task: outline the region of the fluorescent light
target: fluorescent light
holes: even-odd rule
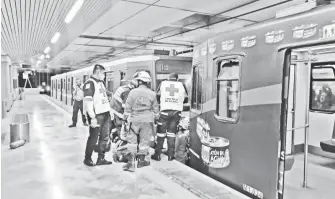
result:
[[[50,57],[50,55],[48,53],[46,56],[46,59],[49,59]]]
[[[69,24],[75,16],[81,7],[82,7],[84,0],[77,0],[72,7],[66,16],[64,22],[65,20],[65,23]]]
[[[44,59],[44,55],[42,55],[38,58],[41,59],[43,60]]]
[[[56,32],[52,39],[51,38],[51,43],[56,43],[61,35],[59,32]]]
[[[44,53],[47,54],[51,49],[49,46],[45,48]]]
[[[39,64],[43,61],[39,60],[35,63]]]

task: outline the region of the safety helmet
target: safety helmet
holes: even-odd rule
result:
[[[130,80],[128,84],[130,86],[128,87],[134,88],[138,87],[138,81],[134,79],[133,79],[131,80]]]
[[[138,71],[137,77],[135,77],[136,80],[140,80],[144,82],[150,82],[151,80],[151,76],[149,75],[150,74],[144,71],[140,71],[139,73]]]

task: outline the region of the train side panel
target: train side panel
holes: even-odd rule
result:
[[[194,54],[202,57],[205,70],[203,80],[205,87],[198,92],[192,92],[192,102],[201,92],[202,100],[201,114],[193,115],[191,123],[191,148],[196,154],[191,155],[191,166],[196,169],[254,198],[277,198],[278,166],[280,135],[283,72],[284,68],[283,64],[277,66],[278,45],[300,42],[304,40],[319,40],[319,31],[324,25],[332,23],[327,15],[334,15],[334,4],[330,7],[298,15],[253,26],[229,33],[212,39],[200,46]],[[293,33],[296,27],[306,26],[312,24],[317,24],[317,28],[311,28],[313,32],[309,32],[310,36],[302,38],[292,38],[298,33]],[[198,74],[193,73],[193,84],[196,76],[201,76],[199,70]],[[193,88],[200,85],[196,84]]]

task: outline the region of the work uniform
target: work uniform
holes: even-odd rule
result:
[[[116,91],[112,98],[111,103],[112,112],[114,115],[115,129],[112,129],[113,134],[115,132],[117,132],[119,136],[120,134],[122,123],[124,116],[123,116],[125,104],[129,93],[131,89],[128,85],[120,86]]]
[[[79,109],[82,115],[82,121],[85,125],[86,123],[86,117],[83,111],[83,97],[84,99],[83,85],[78,86],[77,84],[75,88],[74,87],[73,96],[74,100],[73,109],[72,122],[72,126],[76,126],[78,115]]]
[[[132,90],[130,92],[126,102],[124,115],[129,122],[126,130],[125,131],[126,135],[121,135],[121,139],[123,136],[128,143],[127,146],[133,158],[137,150],[137,144],[139,139],[138,151],[137,154],[140,159],[138,163],[137,167],[148,166],[142,164],[145,162],[150,163],[149,153],[148,152],[151,138],[153,137],[153,131],[155,118],[157,118],[159,114],[159,106],[156,98],[156,94],[152,90],[148,88],[144,85],[140,85],[139,87]]]
[[[169,160],[173,159],[175,151],[175,142],[178,125],[181,117],[181,113],[183,110],[183,105],[187,100],[187,91],[185,86],[183,83],[176,80],[164,80],[158,88],[157,93],[157,97],[160,103],[160,115],[159,119],[157,123],[157,142],[156,146],[155,153],[152,157],[157,160],[160,160],[160,156],[163,146],[165,137],[167,137],[168,152]]]
[[[89,136],[87,142],[86,149],[85,153],[86,157],[91,158],[94,148],[97,142],[99,136],[99,140],[97,150],[98,154],[98,158],[104,158],[106,144],[107,144],[109,140],[110,120],[111,120],[110,111],[111,110],[105,86],[103,82],[93,77],[92,77],[86,81],[84,85],[84,97],[91,97],[93,100],[93,104],[97,122],[99,126],[94,128],[90,125],[89,132]],[[88,113],[87,115],[88,123],[91,124],[92,117],[91,119]]]
[[[124,85],[119,87],[116,91],[111,100],[111,113],[114,114],[114,119],[112,123],[112,127],[111,131],[113,135],[113,158],[115,162],[122,162],[127,161],[126,155],[126,151],[122,148],[127,142],[120,139],[120,135],[122,124],[124,117],[123,112],[124,114],[124,109],[126,101],[126,100],[131,89],[132,89],[129,84],[128,85]]]

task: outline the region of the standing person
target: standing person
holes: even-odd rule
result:
[[[71,127],[76,127],[78,115],[79,110],[80,110],[82,117],[82,121],[86,127],[87,126],[88,126],[86,122],[86,118],[85,114],[83,110],[83,101],[84,95],[83,88],[83,84],[82,84],[80,79],[76,79],[76,84],[74,87],[73,96],[74,102],[73,107],[72,124],[68,127],[73,128]]]
[[[120,138],[120,134],[121,130],[122,122],[124,118],[124,114],[123,116],[126,101],[129,93],[134,88],[138,87],[138,83],[137,80],[133,79],[126,85],[120,86],[116,91],[112,98],[111,102],[112,114],[114,114],[113,129],[111,130],[113,135],[113,141],[115,144],[119,141],[122,147],[122,143],[124,143]],[[114,146],[113,155],[114,162],[118,162],[120,160],[119,156],[123,156],[121,152],[117,152],[115,147]]]
[[[181,113],[183,109],[183,104],[187,102],[187,90],[185,86],[182,82],[178,81],[178,74],[174,73],[171,73],[168,80],[162,81],[161,85],[158,88],[157,93],[157,97],[160,104],[160,115],[159,120],[157,124],[157,143],[155,149],[155,153],[150,157],[153,159],[159,161],[161,160],[160,154],[163,147],[165,137],[167,137],[168,152],[168,160],[171,161],[174,159],[175,151],[175,142],[178,125],[181,117]]]
[[[94,67],[92,77],[85,82],[84,87],[84,103],[87,116],[88,122],[90,126],[89,131],[89,135],[86,146],[84,164],[88,166],[95,166],[91,158],[94,148],[97,142],[99,136],[98,148],[97,146],[98,157],[96,165],[105,165],[112,164],[112,162],[105,160],[105,147],[109,140],[110,121],[111,119],[110,110],[111,110],[105,86],[103,81],[105,76],[105,69],[102,65],[96,64]]]
[[[135,170],[134,158],[136,153],[138,140],[139,140],[138,151],[137,155],[139,159],[137,166],[139,168],[150,165],[150,159],[148,151],[149,149],[150,141],[153,135],[153,126],[155,119],[157,119],[159,115],[159,106],[157,102],[156,95],[149,87],[151,80],[150,76],[146,71],[141,71],[135,79],[137,79],[139,84],[138,88],[131,90],[128,96],[125,107],[124,118],[127,122],[125,125],[126,129],[125,134],[127,135],[122,135],[124,133],[121,133],[121,138],[124,137],[128,144],[126,145],[129,152],[128,155],[128,162],[123,167],[124,170],[133,171]]]

